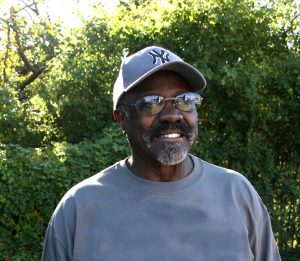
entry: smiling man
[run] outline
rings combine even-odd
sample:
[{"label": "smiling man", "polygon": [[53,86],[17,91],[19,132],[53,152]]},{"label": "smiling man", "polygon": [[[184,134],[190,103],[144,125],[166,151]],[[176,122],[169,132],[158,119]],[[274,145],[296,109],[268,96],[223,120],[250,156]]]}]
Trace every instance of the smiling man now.
[{"label": "smiling man", "polygon": [[275,242],[268,213],[260,198],[247,179],[237,172],[216,166],[188,153],[198,136],[198,121],[197,108],[201,105],[202,99],[199,92],[207,85],[203,75],[196,69],[171,52],[161,47],[152,46],[144,49],[124,59],[114,87],[114,117],[126,135],[132,150],[132,155],[73,187],[63,198],[55,210],[48,227],[46,235],[42,260],[103,260],[107,261],[130,260],[151,261],[155,260],[178,261],[185,260],[210,261],[276,261],[281,259]]}]

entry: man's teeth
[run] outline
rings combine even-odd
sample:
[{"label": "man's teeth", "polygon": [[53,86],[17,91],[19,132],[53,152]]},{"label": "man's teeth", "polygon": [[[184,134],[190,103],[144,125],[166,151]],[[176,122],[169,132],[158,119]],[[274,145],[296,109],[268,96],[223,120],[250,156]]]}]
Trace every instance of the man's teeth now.
[{"label": "man's teeth", "polygon": [[159,139],[168,139],[175,138],[179,138],[181,135],[177,133],[171,133],[169,134],[164,134],[159,136]]}]

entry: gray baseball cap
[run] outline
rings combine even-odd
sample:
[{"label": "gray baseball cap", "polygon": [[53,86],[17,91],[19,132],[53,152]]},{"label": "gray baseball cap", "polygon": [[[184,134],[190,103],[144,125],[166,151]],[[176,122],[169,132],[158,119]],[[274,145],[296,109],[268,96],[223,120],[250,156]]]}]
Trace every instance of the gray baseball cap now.
[{"label": "gray baseball cap", "polygon": [[185,62],[178,56],[166,49],[156,46],[152,46],[143,49],[125,58],[121,65],[118,77],[114,85],[113,94],[113,109],[115,110],[122,95],[130,90],[146,78],[158,71],[165,70],[173,71],[183,76],[183,77],[196,92],[200,91],[206,87],[206,81],[203,75],[193,66]]}]

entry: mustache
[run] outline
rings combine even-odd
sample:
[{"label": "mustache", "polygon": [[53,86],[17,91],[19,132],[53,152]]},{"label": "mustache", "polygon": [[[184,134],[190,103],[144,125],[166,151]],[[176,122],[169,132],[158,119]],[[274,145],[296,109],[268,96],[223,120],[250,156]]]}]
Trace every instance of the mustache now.
[{"label": "mustache", "polygon": [[147,131],[147,136],[154,137],[158,136],[161,132],[165,131],[180,130],[185,136],[190,137],[192,134],[193,136],[193,127],[189,127],[185,122],[181,121],[179,122],[173,123],[169,123],[165,122],[157,124]]}]

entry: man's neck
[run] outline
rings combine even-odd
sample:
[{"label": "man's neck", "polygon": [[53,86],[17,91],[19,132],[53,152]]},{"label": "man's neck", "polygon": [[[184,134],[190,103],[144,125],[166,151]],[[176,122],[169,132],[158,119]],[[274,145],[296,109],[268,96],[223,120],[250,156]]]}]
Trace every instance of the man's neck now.
[{"label": "man's neck", "polygon": [[154,181],[164,182],[168,182],[178,180],[183,178],[189,174],[193,169],[193,162],[189,154],[183,161],[175,165],[169,166],[165,166],[156,162],[151,161],[151,162],[141,158],[132,156],[128,159],[126,163],[128,168],[137,176],[146,179]]}]

